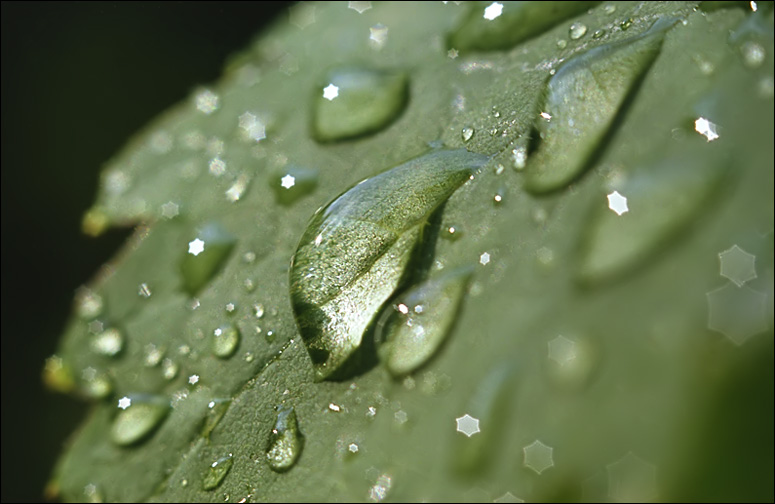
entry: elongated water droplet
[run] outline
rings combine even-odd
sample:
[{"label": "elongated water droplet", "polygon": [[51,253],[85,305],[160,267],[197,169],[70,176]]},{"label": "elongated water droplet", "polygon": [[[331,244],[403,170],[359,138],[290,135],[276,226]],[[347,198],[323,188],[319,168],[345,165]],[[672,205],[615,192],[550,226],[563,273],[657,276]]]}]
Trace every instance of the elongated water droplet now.
[{"label": "elongated water droplet", "polygon": [[319,142],[328,142],[353,138],[376,132],[382,129],[398,117],[405,107],[408,99],[408,77],[404,72],[355,67],[334,70],[328,76],[325,87],[316,90],[313,121],[313,135]]},{"label": "elongated water droplet", "polygon": [[276,423],[271,433],[266,452],[266,457],[271,469],[277,472],[283,472],[287,471],[293,467],[297,461],[302,451],[304,442],[304,437],[300,431],[294,409],[286,405],[278,406],[278,413]]},{"label": "elongated water droplet", "polygon": [[480,431],[475,435],[466,437],[462,436],[455,436],[454,446],[455,454],[451,459],[454,470],[461,473],[475,474],[486,470],[495,456],[499,453],[499,443],[510,422],[509,416],[514,402],[516,384],[517,368],[511,363],[503,363],[494,367],[477,386],[465,409],[470,415],[478,419]]},{"label": "elongated water droplet", "polygon": [[236,238],[217,223],[207,223],[188,245],[188,250],[184,253],[180,266],[184,289],[192,296],[196,295],[220,270],[229,256],[236,242]]},{"label": "elongated water droplet", "polygon": [[586,10],[600,2],[592,1],[568,2],[545,1],[527,1],[523,2],[503,2],[503,10],[497,18],[489,19],[483,15],[487,5],[486,1],[473,5],[463,23],[449,36],[448,47],[464,51],[484,51],[508,49],[523,41],[540,34],[557,24]]},{"label": "elongated water droplet", "polygon": [[223,481],[233,465],[233,458],[232,453],[228,455],[220,458],[210,464],[207,468],[203,477],[202,488],[207,491],[216,489]]},{"label": "elongated water droplet", "polygon": [[315,214],[301,239],[293,259],[290,272],[291,298],[296,320],[316,370],[316,379],[322,380],[339,371],[360,346],[365,331],[382,305],[400,284],[427,217],[470,177],[474,170],[484,164],[489,158],[460,149],[436,151],[414,159],[354,186]]},{"label": "elongated water droplet", "polygon": [[[583,283],[594,284],[604,281],[633,268],[649,257],[664,244],[676,242],[674,238],[693,222],[724,179],[728,164],[727,157],[710,150],[713,144],[707,144],[704,151],[696,149],[668,156],[655,166],[645,166],[620,185],[619,192],[626,194],[629,211],[620,215],[609,210],[605,194],[596,199],[594,211],[583,239],[582,254],[578,275]],[[697,138],[702,143],[704,139]]]},{"label": "elongated water droplet", "polygon": [[233,355],[239,345],[240,337],[239,329],[233,324],[226,324],[219,327],[213,331],[212,344],[212,351],[214,355],[220,358],[227,358]]},{"label": "elongated water droplet", "polygon": [[270,184],[275,194],[276,201],[283,205],[291,205],[302,197],[310,193],[315,189],[318,179],[318,174],[317,170],[309,169],[296,166],[287,166],[270,179]]},{"label": "elongated water droplet", "polygon": [[146,438],[157,429],[170,411],[170,401],[162,396],[134,395],[124,399],[124,404],[120,404],[121,409],[113,420],[110,431],[111,440],[116,444],[123,446],[131,445]]},{"label": "elongated water droplet", "polygon": [[540,144],[537,151],[530,157],[526,172],[526,189],[533,193],[544,193],[562,188],[581,175],[588,166],[591,157],[600,145],[628,95],[634,90],[659,53],[665,30],[674,23],[669,20],[660,20],[643,35],[598,47],[568,61],[548,80],[546,97],[541,115],[552,120],[537,119],[537,128],[540,134]]},{"label": "elongated water droplet", "polygon": [[212,400],[208,404],[208,409],[202,429],[202,436],[208,438],[225,414],[228,408],[231,403],[231,399],[227,398],[217,398]]},{"label": "elongated water droplet", "polygon": [[430,359],[439,349],[449,333],[458,313],[473,268],[452,272],[440,277],[431,279],[414,287],[398,297],[382,316],[377,331],[378,354],[390,373],[398,377],[414,371]]}]

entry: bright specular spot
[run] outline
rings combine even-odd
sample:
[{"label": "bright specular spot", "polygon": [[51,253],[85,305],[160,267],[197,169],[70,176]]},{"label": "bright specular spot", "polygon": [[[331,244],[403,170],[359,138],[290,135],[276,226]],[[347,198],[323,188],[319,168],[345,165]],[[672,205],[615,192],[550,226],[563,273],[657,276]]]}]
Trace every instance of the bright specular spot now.
[{"label": "bright specular spot", "polygon": [[456,423],[457,425],[456,430],[464,434],[469,437],[473,436],[475,434],[480,432],[479,419],[473,417],[467,414],[456,419]]},{"label": "bright specular spot", "polygon": [[700,117],[695,120],[695,130],[702,135],[705,136],[708,142],[718,139],[719,135],[717,131],[717,125],[711,122],[707,118]]},{"label": "bright specular spot", "polygon": [[720,262],[720,275],[727,278],[733,282],[739,287],[743,286],[747,282],[757,278],[755,267],[755,255],[746,252],[735,244],[730,248],[718,254]]},{"label": "bright specular spot", "polygon": [[543,472],[554,465],[553,456],[553,448],[546,445],[539,440],[535,440],[534,442],[528,445],[523,448],[524,458],[524,466],[531,469],[540,475]]},{"label": "bright specular spot", "polygon": [[494,20],[502,14],[503,8],[503,4],[498,2],[494,2],[484,9],[483,18],[487,20]]},{"label": "bright specular spot", "polygon": [[485,252],[480,255],[479,263],[483,265],[487,265],[490,261],[491,257],[489,253]]},{"label": "bright specular spot", "polygon": [[281,180],[281,186],[286,189],[289,189],[295,185],[295,177],[289,174],[286,174]]},{"label": "bright specular spot", "polygon": [[219,105],[219,99],[218,95],[209,90],[206,89],[197,94],[196,99],[196,106],[198,110],[208,115],[218,109]]},{"label": "bright specular spot", "polygon": [[118,402],[118,408],[124,410],[131,406],[131,400],[129,397],[123,396],[125,397],[120,398]]},{"label": "bright specular spot", "polygon": [[608,203],[609,208],[613,211],[619,215],[621,215],[629,211],[627,204],[627,198],[621,195],[617,190],[612,193],[607,195]]},{"label": "bright specular spot", "polygon": [[332,83],[329,83],[329,85],[323,89],[323,97],[330,101],[337,97],[339,93],[339,88]]},{"label": "bright specular spot", "polygon": [[188,243],[189,248],[188,249],[188,253],[196,256],[200,254],[204,250],[205,242],[197,238]]},{"label": "bright specular spot", "polygon": [[199,382],[200,378],[199,375],[194,374],[190,376],[189,375],[188,382],[189,384],[194,385]]}]

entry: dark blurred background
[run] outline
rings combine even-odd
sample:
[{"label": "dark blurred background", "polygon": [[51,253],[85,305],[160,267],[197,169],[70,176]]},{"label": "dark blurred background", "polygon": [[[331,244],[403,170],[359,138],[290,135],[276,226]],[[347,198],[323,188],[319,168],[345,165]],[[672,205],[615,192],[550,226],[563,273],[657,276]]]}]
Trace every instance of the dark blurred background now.
[{"label": "dark blurred background", "polygon": [[265,24],[286,15],[287,2],[206,2],[202,3],[110,2],[2,2],[2,304],[2,484],[2,501],[38,501],[65,439],[82,420],[88,405],[43,389],[40,375],[46,358],[53,354],[71,308],[75,289],[90,279],[100,264],[110,258],[129,234],[128,230],[113,230],[94,240],[80,233],[81,216],[94,200],[100,167],[121,148],[131,135],[167,108],[187,97],[194,87],[217,80],[227,56],[244,47]]}]

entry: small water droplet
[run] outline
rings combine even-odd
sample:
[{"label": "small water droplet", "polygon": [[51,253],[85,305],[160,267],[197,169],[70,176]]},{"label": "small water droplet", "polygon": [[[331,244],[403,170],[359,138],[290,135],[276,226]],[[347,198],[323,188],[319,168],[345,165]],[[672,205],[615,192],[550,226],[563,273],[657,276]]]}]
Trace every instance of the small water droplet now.
[{"label": "small water droplet", "polygon": [[208,465],[203,477],[202,489],[208,491],[218,488],[229,472],[233,464],[233,458],[232,453],[228,455],[220,458]]},{"label": "small water droplet", "polygon": [[237,178],[231,186],[225,192],[226,199],[231,202],[235,203],[240,200],[245,193],[249,185],[251,178],[248,174],[242,172]]},{"label": "small water droplet", "polygon": [[124,340],[123,334],[117,328],[112,328],[106,330],[99,334],[94,336],[91,342],[91,349],[95,352],[99,354],[112,357],[118,355],[123,348]]},{"label": "small water droplet", "polygon": [[152,293],[151,289],[147,283],[141,283],[138,288],[138,295],[142,297],[147,299],[147,298],[151,297]]},{"label": "small water droplet", "polygon": [[631,18],[627,18],[627,19],[621,22],[620,24],[620,28],[624,31],[628,30],[632,25],[633,23],[633,19]]},{"label": "small water droplet", "polygon": [[219,98],[217,94],[208,89],[203,89],[198,91],[195,97],[196,107],[199,111],[208,115],[215,111],[219,108]]},{"label": "small water droplet", "polygon": [[463,236],[463,232],[459,226],[455,225],[450,225],[444,227],[441,233],[441,237],[448,240],[455,241],[459,239],[459,238]]},{"label": "small water droplet", "polygon": [[291,266],[291,298],[296,320],[316,370],[317,380],[325,379],[338,371],[348,373],[346,362],[360,348],[364,332],[383,304],[395,290],[412,258],[412,253],[428,216],[456,190],[488,158],[461,149],[436,151],[414,159],[355,185],[315,214],[300,241]]},{"label": "small water droplet", "polygon": [[315,102],[313,116],[313,133],[316,139],[321,142],[336,141],[353,138],[380,131],[396,119],[405,108],[408,98],[408,75],[402,72],[358,67],[336,69],[329,74],[326,81],[337,90],[329,99],[319,88]]},{"label": "small water droplet", "polygon": [[130,403],[116,415],[110,429],[111,440],[116,444],[123,446],[134,444],[147,438],[155,429],[159,427],[170,411],[170,401],[160,396],[142,395],[128,396]]},{"label": "small water droplet", "polygon": [[[196,239],[189,244],[189,253],[185,253],[180,263],[180,269],[182,276],[184,289],[192,296],[196,295],[220,270],[228,258],[236,242],[236,238],[218,224],[213,222],[203,226]],[[190,252],[193,243],[194,252]]]},{"label": "small water droplet", "polygon": [[392,306],[387,308],[378,325],[375,336],[378,346],[378,355],[393,376],[402,376],[416,370],[436,354],[448,335],[460,311],[460,306],[473,269],[468,268],[447,274],[438,278],[431,279],[410,289],[399,297]]},{"label": "small water droplet", "polygon": [[577,22],[570,25],[569,34],[570,39],[575,40],[579,39],[585,35],[588,29],[586,25],[582,23]]},{"label": "small water droplet", "polygon": [[464,142],[468,142],[473,136],[475,132],[474,128],[468,127],[464,127],[461,131],[461,137]]},{"label": "small water droplet", "polygon": [[513,164],[515,170],[520,171],[524,169],[526,165],[527,159],[527,148],[524,146],[514,148],[511,152],[511,156]]},{"label": "small water droplet", "polygon": [[558,49],[563,49],[567,47],[567,41],[563,39],[559,39],[558,41],[557,39],[556,45]]},{"label": "small water droplet", "polygon": [[88,397],[96,399],[102,399],[108,397],[113,391],[113,382],[108,374],[99,372],[95,368],[88,367],[83,370],[81,375],[82,379],[82,384],[81,391]]},{"label": "small water droplet", "polygon": [[750,68],[757,68],[761,66],[765,60],[766,56],[766,52],[763,46],[755,42],[747,41],[740,48],[744,63]]},{"label": "small water droplet", "polygon": [[87,287],[83,286],[76,289],[75,300],[75,309],[78,316],[85,320],[90,320],[95,318],[101,314],[103,309],[103,301],[102,296]]},{"label": "small water droplet", "polygon": [[665,30],[672,25],[673,20],[659,20],[646,33],[623,41],[614,42],[594,48],[565,62],[548,81],[546,97],[542,110],[551,117],[550,121],[538,120],[536,126],[540,134],[540,143],[527,168],[525,188],[532,193],[545,193],[562,188],[589,169],[589,161],[613,123],[627,97],[637,88],[636,84],[650,67],[660,50]]},{"label": "small water droplet", "polygon": [[162,373],[165,379],[170,380],[174,379],[177,375],[179,370],[179,366],[173,361],[169,358],[165,358],[162,363]]},{"label": "small water droplet", "polygon": [[221,420],[227,411],[232,400],[227,398],[218,398],[211,400],[208,404],[208,409],[202,429],[201,434],[203,437],[208,438],[212,432]]},{"label": "small water droplet", "polygon": [[224,359],[233,355],[239,345],[240,337],[240,333],[236,325],[232,324],[226,324],[219,327],[213,331],[212,344],[211,346],[213,354],[218,357]]},{"label": "small water droplet", "polygon": [[293,467],[297,461],[302,451],[304,443],[304,436],[300,432],[295,411],[292,407],[285,405],[278,406],[278,413],[276,422],[269,439],[266,452],[266,457],[271,469],[277,472],[283,472],[287,471]]},{"label": "small water droplet", "polygon": [[[487,51],[508,49],[526,40],[542,33],[561,22],[583,12],[599,2],[569,2],[562,4],[554,4],[545,2],[493,3],[488,6],[484,3],[472,4],[468,13],[458,28],[451,33],[448,40],[448,47],[454,47],[462,51]],[[495,15],[498,8],[503,11]]]},{"label": "small water droplet", "polygon": [[604,29],[599,29],[595,31],[592,36],[594,39],[598,39],[604,36],[606,32],[605,31]]},{"label": "small water droplet", "polygon": [[317,170],[309,169],[296,166],[290,165],[269,179],[270,186],[274,192],[276,201],[282,205],[290,205],[294,203],[304,196],[309,194],[314,190],[317,185],[318,179],[318,174]]}]

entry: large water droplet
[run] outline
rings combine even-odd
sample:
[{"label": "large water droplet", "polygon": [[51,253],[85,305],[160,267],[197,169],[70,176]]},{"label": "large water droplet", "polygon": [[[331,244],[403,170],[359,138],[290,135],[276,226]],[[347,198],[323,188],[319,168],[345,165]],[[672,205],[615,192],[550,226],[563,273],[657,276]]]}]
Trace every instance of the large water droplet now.
[{"label": "large water droplet", "polygon": [[280,172],[270,179],[270,184],[275,194],[276,201],[283,205],[291,205],[302,197],[312,192],[316,187],[318,180],[318,174],[317,170],[309,169],[291,165],[286,167]]},{"label": "large water droplet", "polygon": [[466,269],[452,272],[438,278],[433,278],[412,288],[398,297],[382,316],[377,330],[378,352],[381,360],[393,376],[401,376],[414,371],[430,359],[439,349],[449,333],[456,318],[473,268]]},{"label": "large water droplet", "polygon": [[727,158],[716,152],[691,150],[686,152],[667,156],[655,166],[645,166],[621,184],[619,191],[627,196],[629,211],[620,215],[610,210],[604,194],[594,201],[595,207],[583,240],[581,260],[578,275],[581,281],[588,284],[599,283],[632,269],[651,256],[660,246],[676,242],[674,238],[693,222],[723,180],[728,166]]},{"label": "large water droplet", "polygon": [[121,409],[113,420],[110,431],[111,440],[116,444],[123,446],[131,445],[146,438],[157,429],[170,411],[170,401],[161,396],[141,395],[134,395],[123,399],[124,403],[119,405]]},{"label": "large water droplet", "polygon": [[217,223],[207,223],[201,230],[193,241],[189,243],[188,251],[184,253],[180,266],[184,288],[190,295],[194,296],[217,274],[229,256],[237,239]]},{"label": "large water droplet", "polygon": [[214,355],[220,358],[227,358],[234,354],[238,346],[240,339],[240,332],[236,325],[232,324],[226,324],[219,327],[213,331],[212,344],[212,351]]},{"label": "large water droplet", "polygon": [[278,413],[276,423],[271,433],[266,452],[267,459],[271,469],[277,472],[283,472],[287,471],[293,467],[297,461],[303,448],[304,441],[304,437],[300,431],[294,409],[286,405],[282,405],[278,407]]},{"label": "large water droplet", "polygon": [[516,383],[516,367],[511,363],[503,363],[494,367],[477,386],[465,409],[472,416],[479,419],[479,432],[475,435],[465,437],[461,436],[455,436],[454,447],[455,453],[451,460],[454,469],[460,473],[475,474],[486,470],[494,458],[499,452],[499,444],[510,422],[509,416],[514,402]]},{"label": "large water droplet", "polygon": [[403,72],[356,67],[336,69],[328,75],[325,89],[316,89],[312,133],[319,142],[327,142],[354,138],[381,130],[398,117],[405,107],[408,99],[408,76]]},{"label": "large water droplet", "polygon": [[486,161],[487,157],[462,150],[443,150],[429,153],[362,182],[348,190],[314,215],[297,248],[290,270],[291,299],[297,323],[316,370],[316,379],[321,380],[346,369],[345,363],[361,345],[363,334],[379,309],[401,282],[427,218],[440,205]]},{"label": "large water droplet", "polygon": [[484,10],[487,6],[486,2],[473,5],[464,21],[449,37],[448,46],[463,51],[483,51],[507,49],[521,42],[542,33],[558,23],[585,11],[600,2],[589,1],[569,2],[539,1],[526,1],[524,2],[504,2],[503,9],[500,15],[493,19],[489,19],[484,16]]},{"label": "large water droplet", "polygon": [[659,52],[665,31],[673,22],[669,20],[660,20],[644,34],[630,39],[597,47],[568,61],[548,80],[546,97],[541,116],[550,120],[539,119],[536,124],[541,137],[538,150],[529,158],[525,188],[534,193],[544,193],[562,188],[581,175],[590,163],[591,157],[600,146],[626,98],[634,91]]},{"label": "large water droplet", "polygon": [[207,491],[216,489],[223,481],[233,465],[233,458],[232,453],[228,455],[220,458],[210,464],[207,468],[203,477],[202,488]]}]

